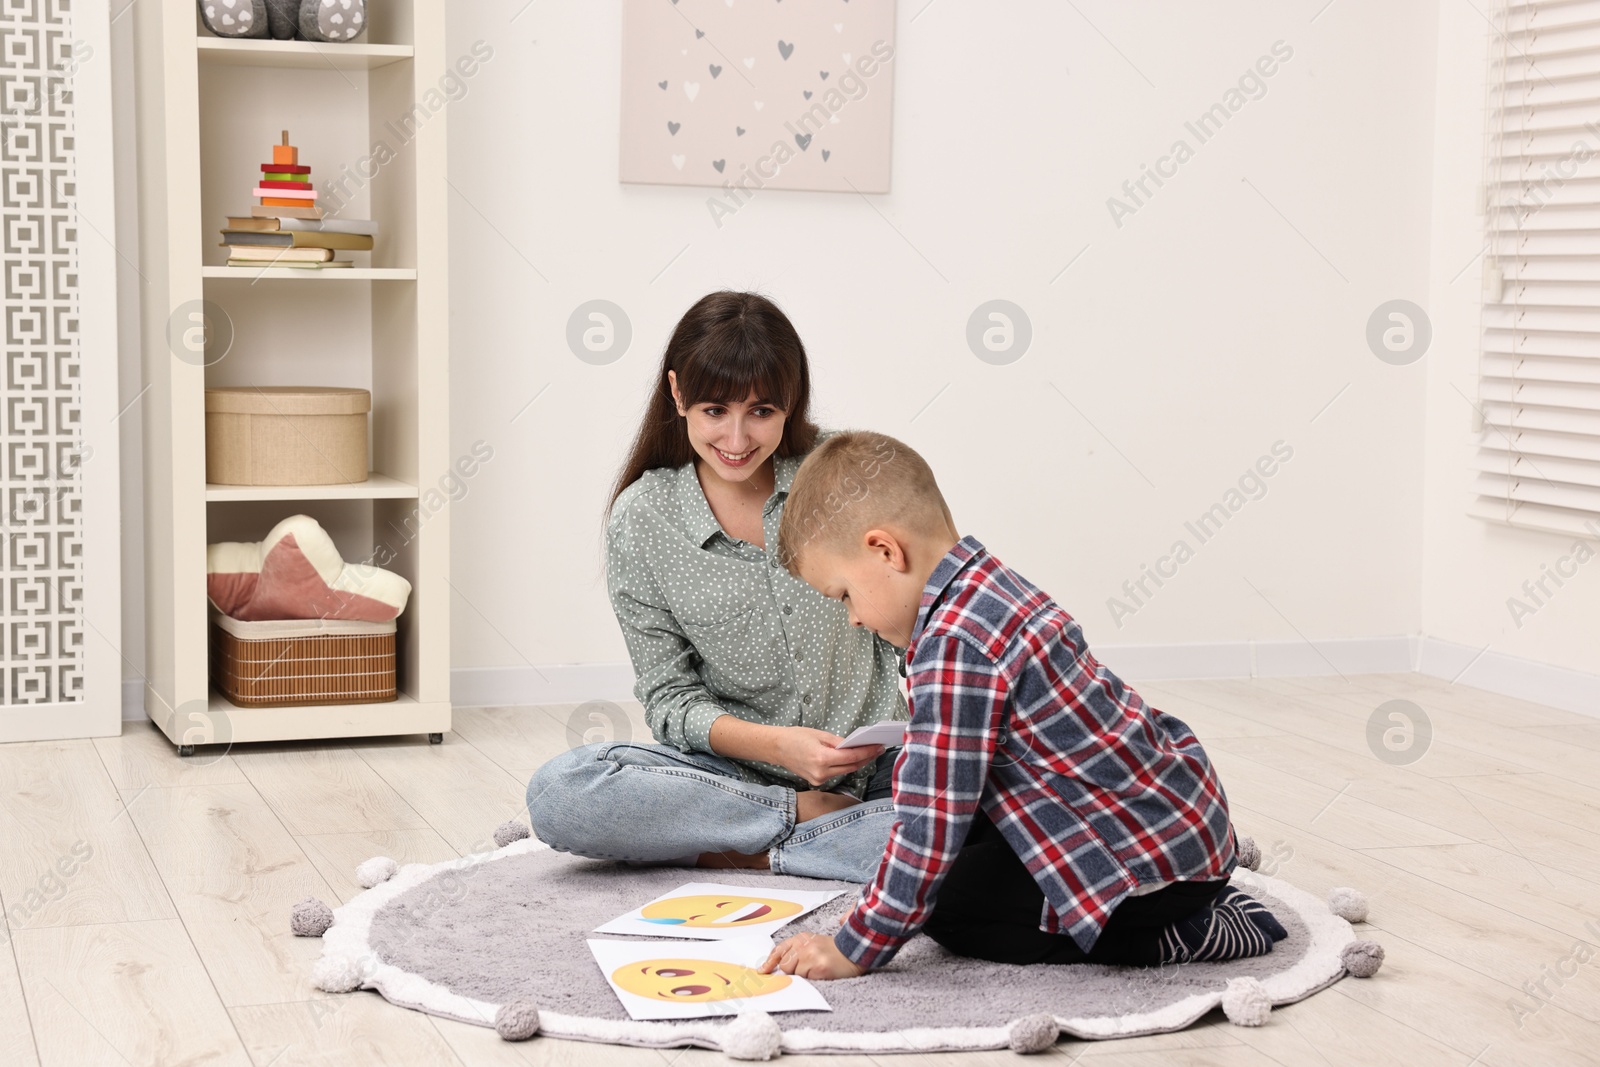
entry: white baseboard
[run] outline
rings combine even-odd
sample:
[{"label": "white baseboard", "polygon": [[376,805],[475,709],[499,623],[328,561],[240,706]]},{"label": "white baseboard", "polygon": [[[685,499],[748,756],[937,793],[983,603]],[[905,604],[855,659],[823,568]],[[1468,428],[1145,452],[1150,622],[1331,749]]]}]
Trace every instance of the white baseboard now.
[{"label": "white baseboard", "polygon": [[[1290,641],[1096,646],[1095,656],[1129,681],[1419,672],[1473,687],[1569,711],[1600,715],[1600,676],[1492,652],[1484,652],[1433,637],[1391,636],[1374,638],[1320,640],[1313,643]],[[452,703],[464,707],[575,703],[596,699],[616,701],[632,699],[634,677],[630,665],[621,662],[520,667],[457,668],[452,671]],[[143,720],[142,682],[128,679],[123,686],[123,719]]]},{"label": "white baseboard", "polygon": [[1096,658],[1129,681],[1152,680],[1333,675],[1408,672],[1416,669],[1416,637],[1393,636],[1372,638],[1319,640],[1313,643],[1301,641],[1255,641],[1154,645],[1095,645],[1092,650]]},{"label": "white baseboard", "polygon": [[1435,638],[1421,638],[1417,670],[1421,673],[1475,688],[1577,713],[1600,716],[1600,676],[1489,651],[1484,651]]},{"label": "white baseboard", "polygon": [[533,704],[581,703],[590,700],[633,700],[634,674],[629,663],[571,664],[491,668],[454,668],[451,673],[451,698],[454,705],[465,707],[511,706]]}]

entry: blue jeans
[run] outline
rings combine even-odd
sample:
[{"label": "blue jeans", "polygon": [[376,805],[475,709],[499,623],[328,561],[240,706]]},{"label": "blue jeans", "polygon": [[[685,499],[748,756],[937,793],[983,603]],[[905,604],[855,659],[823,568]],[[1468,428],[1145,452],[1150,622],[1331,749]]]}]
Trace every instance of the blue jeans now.
[{"label": "blue jeans", "polygon": [[767,853],[773,873],[861,882],[871,881],[884,854],[894,818],[891,798],[893,762],[900,749],[891,749],[879,757],[863,803],[798,824],[796,791],[787,785],[748,783],[733,762],[715,755],[684,752],[667,745],[611,742],[582,746],[548,761],[535,772],[527,788],[527,804],[534,833],[554,849],[596,859],[692,864],[701,852]]}]

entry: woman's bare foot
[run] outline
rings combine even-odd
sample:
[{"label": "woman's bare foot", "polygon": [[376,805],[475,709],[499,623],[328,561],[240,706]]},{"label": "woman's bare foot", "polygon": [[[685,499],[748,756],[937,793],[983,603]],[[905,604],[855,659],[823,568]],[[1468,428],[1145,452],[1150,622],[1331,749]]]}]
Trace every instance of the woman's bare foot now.
[{"label": "woman's bare foot", "polygon": [[814,790],[797,791],[797,822],[803,822],[853,806],[860,802],[850,795]]},{"label": "woman's bare foot", "polygon": [[744,854],[731,852],[707,852],[699,855],[696,866],[702,868],[731,869],[770,869],[768,852],[757,854]]}]

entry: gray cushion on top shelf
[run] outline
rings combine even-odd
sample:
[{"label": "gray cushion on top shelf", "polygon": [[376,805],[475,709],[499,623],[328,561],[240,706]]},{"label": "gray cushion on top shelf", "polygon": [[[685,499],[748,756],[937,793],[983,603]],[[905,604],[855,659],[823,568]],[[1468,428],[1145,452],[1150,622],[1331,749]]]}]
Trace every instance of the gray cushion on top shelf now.
[{"label": "gray cushion on top shelf", "polygon": [[346,43],[362,36],[366,29],[366,0],[302,0],[299,19],[299,29],[301,36],[308,40],[335,43]]},{"label": "gray cushion on top shelf", "polygon": [[197,0],[203,22],[209,30],[220,37],[235,38],[258,38],[267,36],[269,20],[265,0]]},{"label": "gray cushion on top shelf", "polygon": [[292,39],[297,37],[302,0],[266,0],[270,33],[273,38],[281,40]]}]

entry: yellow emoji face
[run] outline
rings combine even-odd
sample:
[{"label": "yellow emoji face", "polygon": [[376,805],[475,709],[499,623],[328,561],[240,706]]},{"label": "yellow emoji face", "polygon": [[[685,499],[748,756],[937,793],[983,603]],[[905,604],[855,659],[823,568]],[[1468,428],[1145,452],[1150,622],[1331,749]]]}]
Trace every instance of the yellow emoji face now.
[{"label": "yellow emoji face", "polygon": [[728,896],[696,895],[669,898],[646,905],[641,911],[642,920],[653,923],[694,927],[735,929],[794,916],[804,910],[800,904],[788,901],[764,898]]},{"label": "yellow emoji face", "polygon": [[673,1002],[702,1002],[760,996],[783,989],[791,983],[791,977],[781,973],[765,974],[737,964],[703,960],[669,959],[644,961],[619,968],[612,974],[612,981],[621,989],[644,998]]}]

